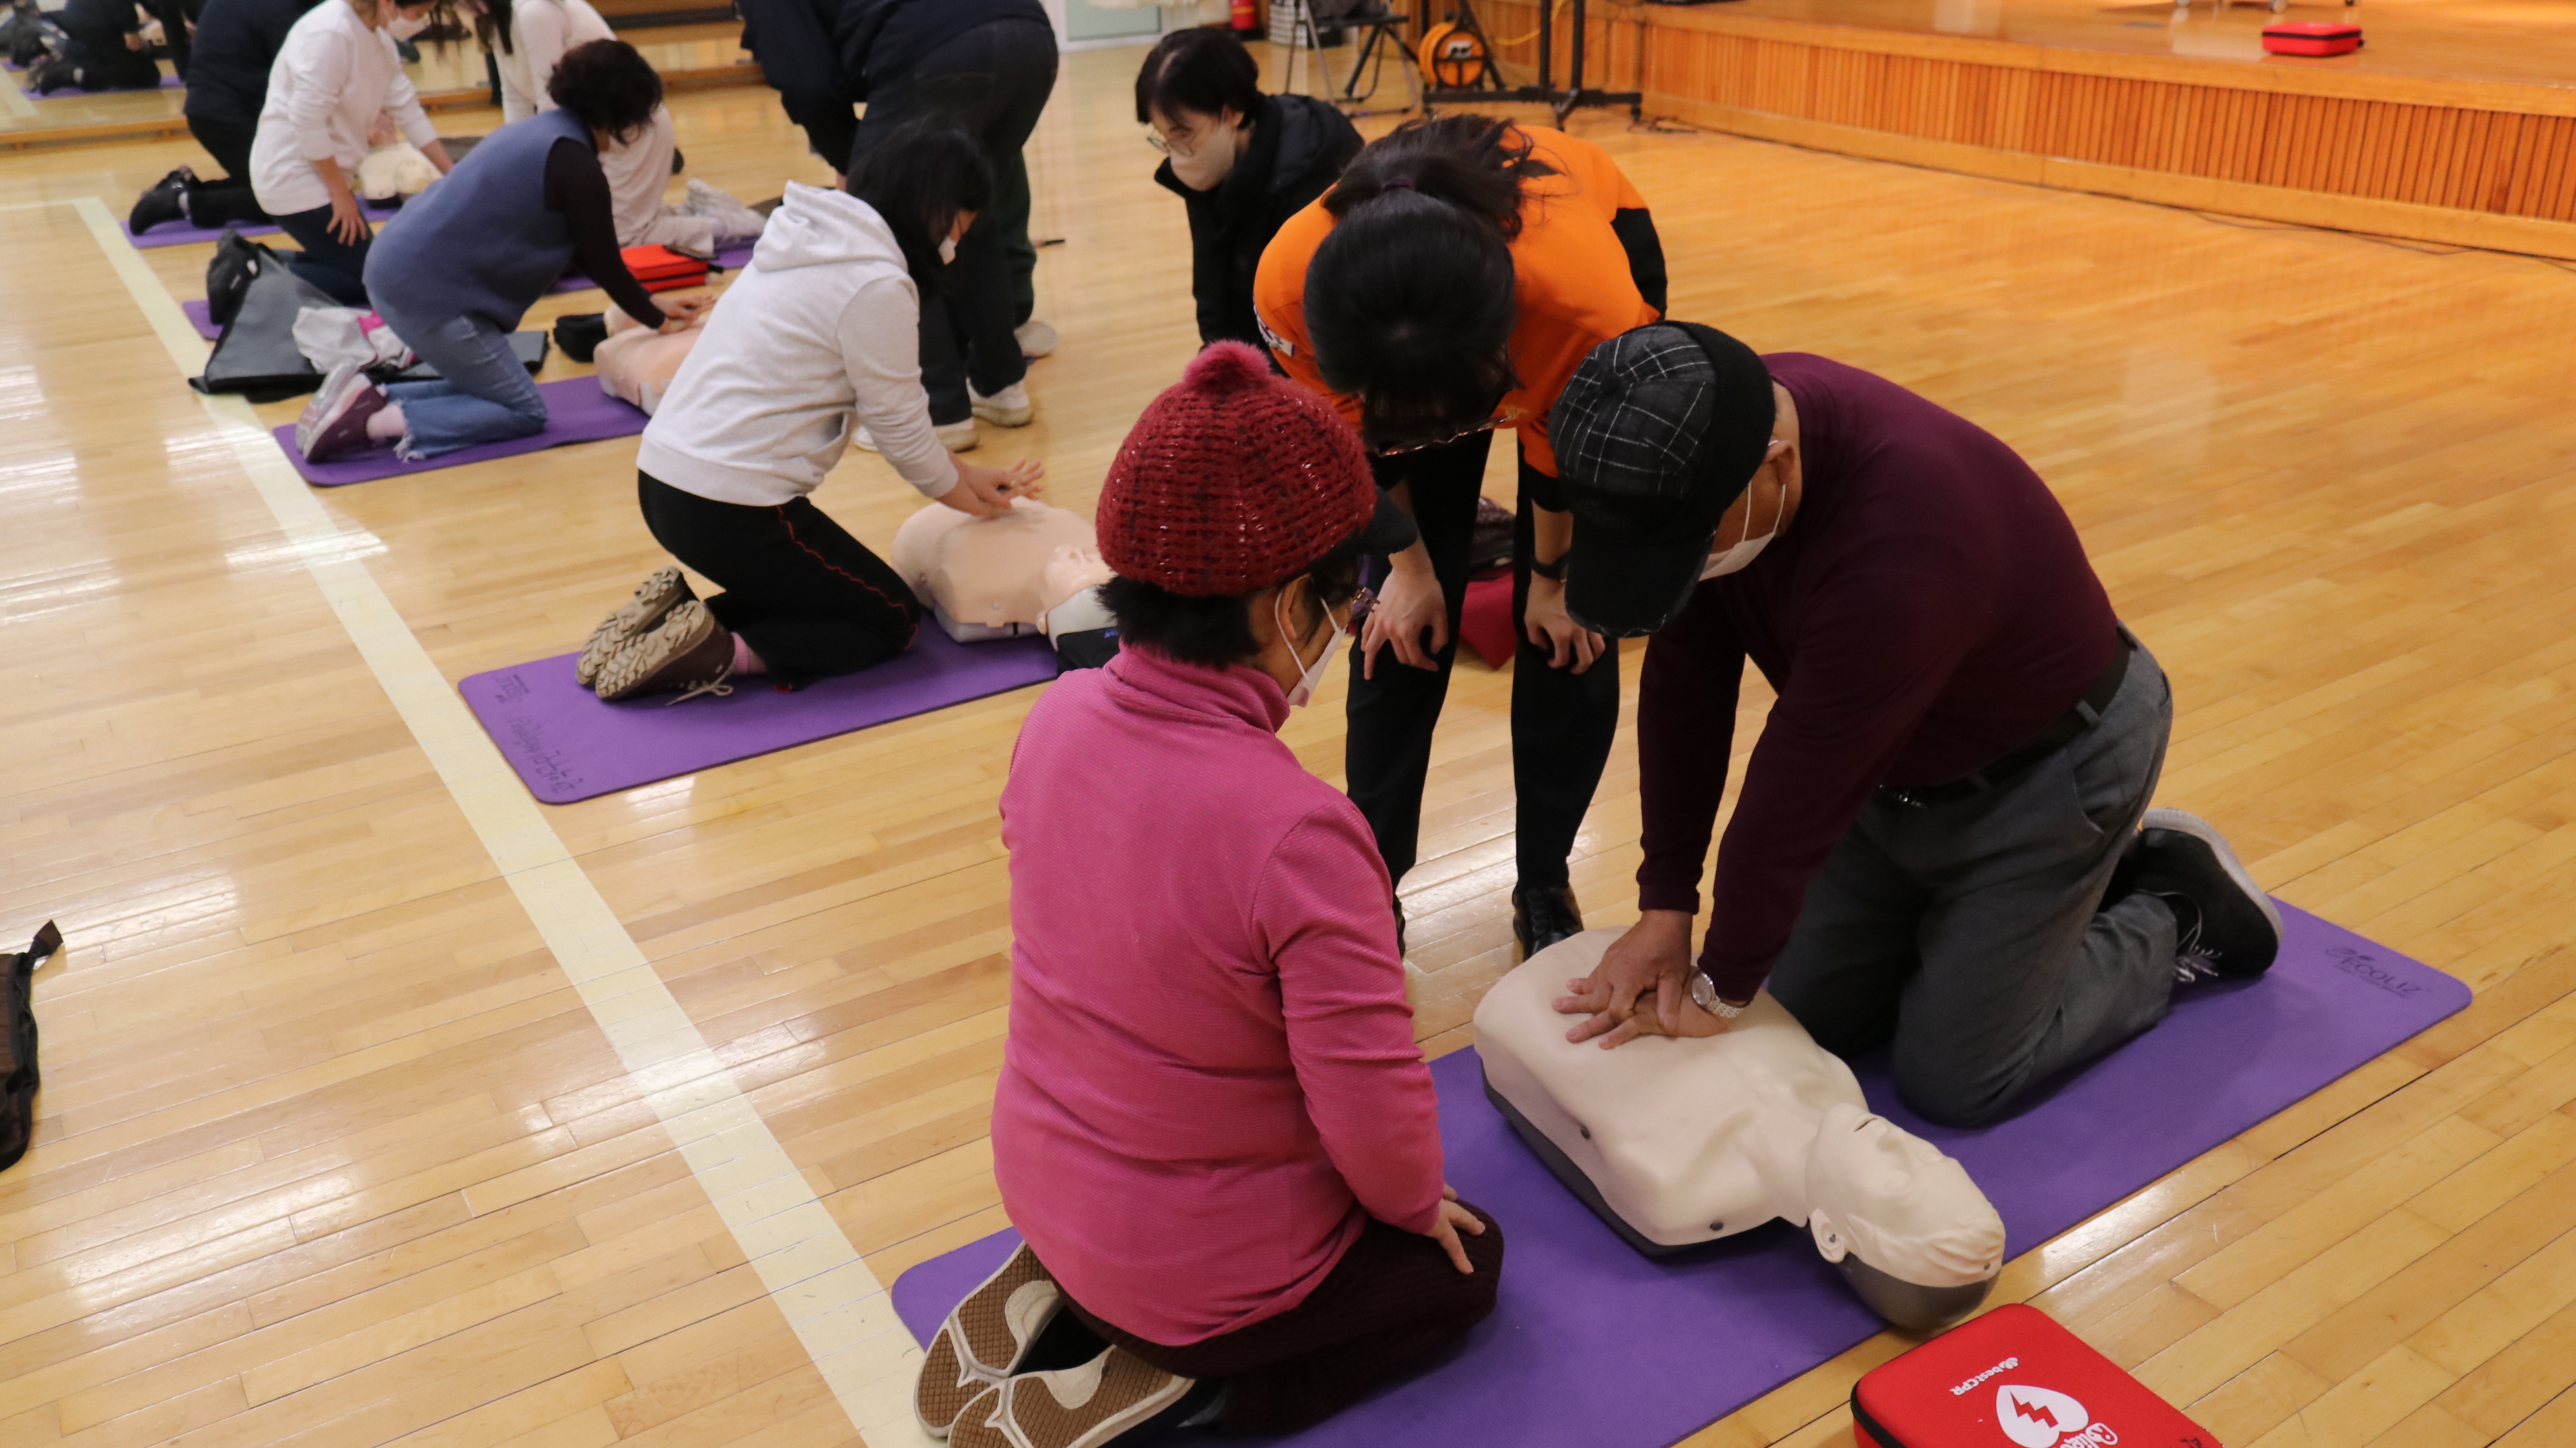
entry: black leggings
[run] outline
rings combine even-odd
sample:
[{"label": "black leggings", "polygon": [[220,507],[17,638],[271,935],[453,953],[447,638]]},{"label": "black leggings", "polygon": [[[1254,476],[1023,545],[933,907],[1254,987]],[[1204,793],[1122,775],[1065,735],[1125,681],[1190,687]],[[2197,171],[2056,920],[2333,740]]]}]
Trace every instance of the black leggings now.
[{"label": "black leggings", "polygon": [[253,196],[250,160],[256,129],[189,115],[186,120],[191,133],[225,173],[219,180],[202,180],[189,191],[187,202],[191,225],[213,230],[232,223],[257,224],[269,220]]},{"label": "black leggings", "polygon": [[[1382,486],[1407,485],[1413,513],[1445,600],[1449,638],[1432,671],[1402,664],[1391,647],[1380,650],[1373,680],[1365,677],[1356,645],[1347,703],[1346,778],[1348,795],[1368,820],[1392,879],[1399,883],[1416,861],[1422,799],[1434,738],[1457,648],[1475,514],[1493,434],[1489,431],[1373,464]],[[1512,618],[1517,639],[1510,713],[1517,820],[1516,855],[1519,883],[1536,887],[1561,886],[1569,881],[1568,857],[1613,745],[1620,703],[1616,642],[1583,674],[1552,666],[1550,652],[1530,643],[1524,624],[1533,529],[1529,466],[1524,458],[1515,539]],[[1386,564],[1376,559],[1372,577],[1383,578]]]},{"label": "black leggings", "polygon": [[726,590],[705,602],[719,623],[742,637],[781,683],[792,685],[866,669],[903,651],[911,643],[923,610],[908,587],[890,567],[805,498],[770,507],[723,503],[683,491],[639,471],[639,503],[653,537],[678,560]]},{"label": "black leggings", "polygon": [[1372,1219],[1338,1262],[1298,1306],[1252,1325],[1183,1347],[1164,1346],[1125,1332],[1073,1305],[1073,1313],[1092,1333],[1167,1372],[1226,1385],[1226,1406],[1216,1427],[1226,1435],[1286,1432],[1326,1418],[1380,1385],[1421,1370],[1493,1311],[1505,1254],[1502,1228],[1489,1214],[1469,1206],[1487,1225],[1482,1234],[1460,1236],[1475,1273],[1462,1275],[1435,1241]]}]

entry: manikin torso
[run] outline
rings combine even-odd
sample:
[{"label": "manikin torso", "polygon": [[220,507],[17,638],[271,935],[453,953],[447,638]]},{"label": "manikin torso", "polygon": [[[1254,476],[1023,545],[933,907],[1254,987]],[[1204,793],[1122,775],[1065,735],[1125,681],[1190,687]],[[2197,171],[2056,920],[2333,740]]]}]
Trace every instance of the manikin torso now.
[{"label": "manikin torso", "polygon": [[[1609,1211],[1655,1251],[1731,1236],[1779,1218],[1804,1225],[1829,1261],[1859,1260],[1870,1274],[1942,1293],[1981,1292],[2001,1265],[2005,1237],[2000,1219],[1957,1162],[1869,1111],[1854,1075],[1765,993],[1723,1034],[1701,1039],[1643,1038],[1613,1050],[1565,1039],[1573,1019],[1552,1009],[1569,979],[1590,974],[1619,932],[1596,929],[1544,950],[1492,987],[1474,1017],[1488,1086],[1586,1177]],[[1894,1318],[1913,1308],[1893,1308],[1846,1266],[1873,1304]]]},{"label": "manikin torso", "polygon": [[1110,577],[1097,552],[1092,522],[1078,514],[1023,498],[1005,515],[980,519],[935,502],[912,515],[898,529],[888,562],[933,610],[942,629],[962,643],[1056,631],[1049,623],[1049,614]]}]

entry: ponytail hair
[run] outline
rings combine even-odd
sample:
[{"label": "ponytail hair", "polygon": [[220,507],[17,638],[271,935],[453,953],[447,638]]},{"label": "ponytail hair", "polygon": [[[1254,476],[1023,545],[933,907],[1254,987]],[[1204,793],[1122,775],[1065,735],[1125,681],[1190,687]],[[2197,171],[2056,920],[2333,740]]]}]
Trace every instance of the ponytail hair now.
[{"label": "ponytail hair", "polygon": [[473,16],[472,26],[474,34],[484,50],[506,54],[515,54],[512,32],[514,25],[514,0],[481,0],[481,7]]},{"label": "ponytail hair", "polygon": [[1432,442],[1483,424],[1515,384],[1508,347],[1516,319],[1516,279],[1509,243],[1520,234],[1523,184],[1556,170],[1533,157],[1530,138],[1493,118],[1463,115],[1413,122],[1361,150],[1322,203],[1337,222],[1309,264],[1304,296],[1305,320],[1316,363],[1327,385],[1362,399],[1362,437],[1375,448]]},{"label": "ponytail hair", "polygon": [[1506,242],[1519,237],[1523,186],[1530,179],[1556,174],[1555,168],[1535,158],[1532,139],[1498,118],[1461,114],[1411,121],[1360,150],[1322,203],[1338,223],[1377,202],[1413,208],[1423,199],[1440,202],[1492,222]]}]

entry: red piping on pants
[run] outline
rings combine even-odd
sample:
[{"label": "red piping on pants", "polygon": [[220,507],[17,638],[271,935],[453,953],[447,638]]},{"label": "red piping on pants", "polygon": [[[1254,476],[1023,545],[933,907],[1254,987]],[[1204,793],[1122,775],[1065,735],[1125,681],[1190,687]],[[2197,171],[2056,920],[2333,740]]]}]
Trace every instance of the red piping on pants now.
[{"label": "red piping on pants", "polygon": [[918,635],[918,619],[911,610],[893,600],[867,580],[842,568],[808,545],[797,535],[785,505],[781,503],[775,510],[791,541],[828,570],[857,584],[906,617],[910,626],[903,649],[909,649]]}]

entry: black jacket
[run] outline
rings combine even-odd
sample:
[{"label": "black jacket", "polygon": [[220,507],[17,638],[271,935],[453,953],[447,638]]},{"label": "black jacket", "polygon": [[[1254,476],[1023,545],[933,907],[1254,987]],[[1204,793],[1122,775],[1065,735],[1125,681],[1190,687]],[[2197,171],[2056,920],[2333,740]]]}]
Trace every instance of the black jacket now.
[{"label": "black jacket", "polygon": [[1193,290],[1202,345],[1228,339],[1264,346],[1254,311],[1254,279],[1263,252],[1283,223],[1327,191],[1363,144],[1350,121],[1328,102],[1295,94],[1266,97],[1255,119],[1250,144],[1226,179],[1212,192],[1196,192],[1179,183],[1168,160],[1156,171],[1154,180],[1183,198],[1189,219],[1193,252]]},{"label": "black jacket", "polygon": [[208,0],[199,19],[185,75],[187,86],[183,114],[202,121],[254,130],[263,107],[270,71],[290,29],[318,0]]},{"label": "black jacket", "polygon": [[1050,24],[1040,0],[734,0],[743,22],[742,46],[754,56],[791,119],[806,129],[813,151],[838,169],[847,166],[855,131],[854,105],[866,102],[872,89],[907,74],[934,48],[977,26],[1009,18]]}]

